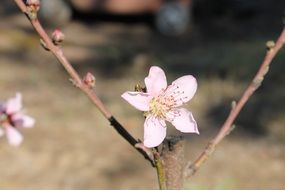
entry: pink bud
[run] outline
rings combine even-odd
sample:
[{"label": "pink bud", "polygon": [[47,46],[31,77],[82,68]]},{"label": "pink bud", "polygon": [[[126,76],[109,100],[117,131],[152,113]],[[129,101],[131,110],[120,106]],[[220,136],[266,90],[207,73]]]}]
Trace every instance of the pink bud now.
[{"label": "pink bud", "polygon": [[96,80],[94,76],[94,75],[89,72],[84,76],[83,81],[87,86],[91,88],[95,87],[95,84]]},{"label": "pink bud", "polygon": [[55,45],[57,45],[61,43],[65,39],[65,35],[62,33],[60,29],[55,29],[53,33],[52,34],[52,40]]}]

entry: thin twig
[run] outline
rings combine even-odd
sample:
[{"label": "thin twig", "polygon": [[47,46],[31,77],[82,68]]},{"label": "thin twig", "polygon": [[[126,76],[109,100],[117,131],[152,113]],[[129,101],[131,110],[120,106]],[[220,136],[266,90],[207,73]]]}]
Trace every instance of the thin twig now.
[{"label": "thin twig", "polygon": [[162,190],[167,190],[166,182],[166,178],[165,167],[163,163],[163,161],[161,157],[159,152],[155,151],[153,154],[154,156],[154,160],[157,173],[159,185],[159,189]]},{"label": "thin twig", "polygon": [[36,31],[40,37],[42,42],[44,43],[44,47],[50,51],[57,59],[69,74],[74,84],[83,92],[84,92],[100,111],[106,119],[108,119],[110,123],[119,134],[151,163],[153,167],[153,161],[146,152],[139,148],[136,148],[135,145],[139,142],[130,134],[127,131],[112,115],[97,95],[94,90],[90,89],[90,87],[84,83],[83,83],[81,78],[77,72],[72,66],[65,56],[62,49],[54,44],[39,21],[36,17],[31,18],[30,13],[25,4],[22,0],[14,0],[16,4],[20,9],[28,18],[31,24]]},{"label": "thin twig", "polygon": [[273,59],[285,43],[285,27],[279,37],[276,43],[270,42],[267,44],[268,50],[266,55],[260,67],[255,76],[249,85],[246,89],[238,102],[233,106],[231,111],[228,116],[217,135],[210,141],[204,150],[192,164],[187,168],[186,167],[185,173],[186,177],[189,177],[195,174],[195,173],[201,166],[209,157],[215,150],[216,146],[230,133],[233,127],[233,123],[240,112],[248,100],[261,84],[263,80],[269,69],[269,67]]}]

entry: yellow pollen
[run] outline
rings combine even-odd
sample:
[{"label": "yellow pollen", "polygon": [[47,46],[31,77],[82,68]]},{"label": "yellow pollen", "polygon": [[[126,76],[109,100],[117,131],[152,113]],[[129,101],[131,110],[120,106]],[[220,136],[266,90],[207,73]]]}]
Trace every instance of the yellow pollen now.
[{"label": "yellow pollen", "polygon": [[170,111],[172,107],[171,105],[172,105],[166,97],[162,96],[156,96],[158,97],[154,97],[150,102],[149,106],[150,108],[148,112],[144,114],[148,115],[150,114],[155,116],[156,117],[165,119],[166,115],[166,113]]}]

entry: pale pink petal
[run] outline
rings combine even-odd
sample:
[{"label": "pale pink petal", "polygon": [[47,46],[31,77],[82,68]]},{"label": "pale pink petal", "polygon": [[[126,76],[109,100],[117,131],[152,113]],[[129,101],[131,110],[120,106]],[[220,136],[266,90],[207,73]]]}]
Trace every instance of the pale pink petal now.
[{"label": "pale pink petal", "polygon": [[148,77],[145,78],[145,83],[147,91],[150,95],[154,96],[158,95],[161,91],[162,90],[166,89],[167,85],[167,82],[166,77],[164,72],[161,68],[156,66],[152,66],[150,69]]},{"label": "pale pink petal", "polygon": [[149,148],[155,147],[161,144],[164,139],[166,136],[166,128],[165,123],[163,120],[159,120],[153,116],[148,116],[145,121],[144,126],[144,146],[148,147]]},{"label": "pale pink petal", "polygon": [[35,123],[35,119],[29,116],[25,115],[24,115],[22,119],[23,119],[23,123],[22,126],[26,128],[32,128],[33,127]]},{"label": "pale pink petal", "polygon": [[12,117],[12,120],[16,127],[17,126],[22,127],[29,128],[33,127],[35,123],[35,119],[29,116],[25,115],[21,113],[16,113],[18,114],[14,114]]},{"label": "pale pink petal", "polygon": [[128,91],[121,95],[122,99],[123,98],[133,106],[139,110],[142,111],[148,111],[149,109],[149,102],[153,98],[146,93],[138,92],[132,92]]},{"label": "pale pink petal", "polygon": [[20,145],[23,140],[23,138],[21,134],[13,127],[8,127],[4,128],[6,129],[6,134],[8,141],[9,144],[15,146],[16,146]]},{"label": "pale pink petal", "polygon": [[191,75],[188,75],[181,77],[172,82],[172,84],[169,89],[165,92],[168,93],[168,92],[171,93],[175,98],[176,102],[176,106],[179,106],[186,102],[188,102],[194,95],[197,89],[197,82],[195,78]]},{"label": "pale pink petal", "polygon": [[171,122],[173,124],[176,129],[184,133],[195,133],[199,134],[199,133],[198,129],[197,124],[191,112],[186,109],[182,108],[175,110],[175,113],[172,113],[176,115],[177,116],[168,121]]},{"label": "pale pink petal", "polygon": [[15,97],[13,98],[8,99],[7,103],[6,104],[6,113],[8,114],[12,114],[17,112],[21,110],[22,108],[22,98],[21,93],[17,93]]}]

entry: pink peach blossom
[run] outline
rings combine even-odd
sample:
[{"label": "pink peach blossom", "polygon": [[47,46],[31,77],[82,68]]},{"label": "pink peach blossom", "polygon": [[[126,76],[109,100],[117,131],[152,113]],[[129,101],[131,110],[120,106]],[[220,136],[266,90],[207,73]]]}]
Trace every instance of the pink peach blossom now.
[{"label": "pink peach blossom", "polygon": [[179,108],[185,103],[192,99],[197,89],[197,82],[195,78],[191,75],[186,75],[179,78],[173,81],[171,85],[167,86],[167,82],[165,74],[163,70],[156,66],[150,67],[149,76],[145,78],[146,92],[135,92],[127,91],[121,96],[132,105],[139,110],[143,111],[145,113],[146,119],[144,123],[144,145],[149,148],[158,146],[163,141],[166,136],[166,125],[165,121],[169,122],[178,130],[184,133],[195,133],[199,134],[197,124],[191,112],[184,108]]},{"label": "pink peach blossom", "polygon": [[16,146],[20,145],[23,140],[23,135],[22,137],[21,133],[16,129],[22,127],[26,128],[30,128],[34,126],[35,121],[33,118],[22,113],[22,97],[20,93],[17,93],[15,97],[9,99],[5,102],[2,104],[0,104],[0,137],[4,135],[5,134],[7,138],[10,145]]}]

